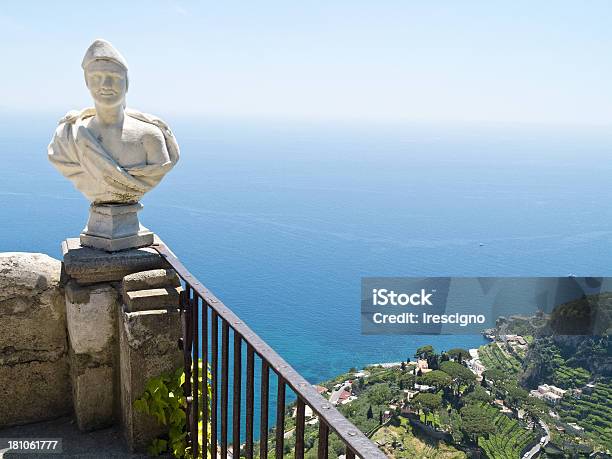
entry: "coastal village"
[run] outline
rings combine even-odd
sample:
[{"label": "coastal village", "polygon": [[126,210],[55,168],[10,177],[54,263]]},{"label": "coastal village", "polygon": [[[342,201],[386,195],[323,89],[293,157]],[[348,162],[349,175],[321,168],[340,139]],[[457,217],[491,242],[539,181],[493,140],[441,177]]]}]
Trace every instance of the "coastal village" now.
[{"label": "coastal village", "polygon": [[[612,410],[608,404],[612,393],[612,382],[609,377],[593,373],[563,358],[548,340],[543,352],[541,343],[529,335],[498,334],[490,330],[486,334],[491,342],[476,349],[454,349],[438,352],[430,346],[420,347],[414,356],[401,362],[374,364],[360,370],[354,368],[332,380],[314,387],[392,458],[458,458],[479,457],[495,459],[565,458],[573,457],[610,458],[612,449]],[[537,358],[549,359],[554,365],[552,372],[533,384],[534,378],[525,383],[526,367]],[[306,407],[307,431],[312,433],[311,448],[305,457],[316,457],[316,430],[318,422],[313,412]],[[295,410],[286,422],[286,452],[290,454]],[[329,457],[344,458],[341,441],[334,442],[332,437]],[[547,351],[553,357],[537,355]]]}]

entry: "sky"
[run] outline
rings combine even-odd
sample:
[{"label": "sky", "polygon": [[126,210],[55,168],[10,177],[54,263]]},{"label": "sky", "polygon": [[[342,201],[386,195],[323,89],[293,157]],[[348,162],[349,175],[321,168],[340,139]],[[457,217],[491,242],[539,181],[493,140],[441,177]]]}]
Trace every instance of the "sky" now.
[{"label": "sky", "polygon": [[612,125],[612,3],[607,0],[572,1],[552,0],[484,1],[337,0],[317,1],[157,1],[109,2],[57,1],[5,1],[0,12],[0,57],[4,63],[0,88],[0,112],[57,113],[58,117],[69,110],[91,105],[80,66],[84,52],[95,37],[110,40],[127,59],[130,69],[129,106],[163,116],[279,118],[396,121],[495,122],[577,125]]}]

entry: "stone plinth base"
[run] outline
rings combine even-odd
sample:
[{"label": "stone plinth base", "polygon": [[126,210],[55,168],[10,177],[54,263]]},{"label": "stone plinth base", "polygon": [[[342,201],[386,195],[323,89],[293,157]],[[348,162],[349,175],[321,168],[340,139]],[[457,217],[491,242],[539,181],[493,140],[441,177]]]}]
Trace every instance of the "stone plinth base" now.
[{"label": "stone plinth base", "polygon": [[[152,247],[133,249],[112,253],[83,246],[77,238],[69,238],[62,243],[62,250],[64,258],[63,266],[65,274],[80,284],[121,281],[126,275],[142,271],[169,267],[165,260]],[[159,239],[155,237],[154,244],[161,243]]]},{"label": "stone plinth base", "polygon": [[144,207],[139,203],[131,204],[91,204],[88,222],[80,236],[80,243],[85,246],[110,252],[149,246],[154,242],[154,234],[139,223],[137,213]]}]

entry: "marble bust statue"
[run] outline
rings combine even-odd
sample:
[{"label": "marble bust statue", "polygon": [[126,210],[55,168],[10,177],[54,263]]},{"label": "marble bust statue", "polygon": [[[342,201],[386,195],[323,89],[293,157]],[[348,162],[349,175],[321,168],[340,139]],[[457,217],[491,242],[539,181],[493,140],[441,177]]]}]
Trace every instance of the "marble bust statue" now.
[{"label": "marble bust statue", "polygon": [[68,113],[61,119],[48,149],[48,159],[91,203],[88,222],[80,237],[82,245],[110,251],[114,251],[146,246],[153,243],[153,234],[139,223],[137,213],[142,207],[140,201],[144,194],[157,185],[168,171],[173,168],[179,158],[178,144],[168,126],[157,117],[126,108],[125,99],[128,88],[128,68],[126,60],[108,41],[95,40],[87,50],[82,62],[86,84],[94,103],[94,107]]}]

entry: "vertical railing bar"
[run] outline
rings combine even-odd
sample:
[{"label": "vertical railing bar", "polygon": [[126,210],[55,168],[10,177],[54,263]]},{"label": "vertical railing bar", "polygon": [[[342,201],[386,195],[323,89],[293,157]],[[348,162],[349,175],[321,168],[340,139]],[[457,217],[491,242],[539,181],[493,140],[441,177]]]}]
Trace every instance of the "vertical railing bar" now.
[{"label": "vertical railing bar", "polygon": [[209,382],[208,377],[209,373],[208,368],[208,352],[209,348],[208,341],[208,306],[202,298],[202,363],[203,361],[202,370],[202,378],[203,382],[202,386],[203,404],[202,402],[203,414],[203,431],[202,456],[205,457],[208,450],[208,435],[209,405],[208,386]]},{"label": "vertical railing bar", "polygon": [[183,385],[183,392],[186,399],[187,436],[188,434],[187,443],[193,445],[193,440],[192,435],[193,429],[192,402],[193,400],[191,382],[192,356],[192,349],[193,339],[192,334],[193,322],[191,305],[189,300],[191,289],[190,285],[186,283],[185,289],[180,296],[182,305],[183,323],[183,349],[184,365],[185,381]]},{"label": "vertical railing bar", "polygon": [[267,362],[262,359],[261,366],[261,381],[260,404],[260,459],[268,459],[268,428],[269,430],[268,421],[269,399],[269,366]]},{"label": "vertical railing bar", "polygon": [[275,458],[282,458],[284,449],[284,432],[285,410],[285,392],[286,386],[282,377],[278,375],[277,405],[276,422],[276,439]]},{"label": "vertical railing bar", "polygon": [[318,459],[328,459],[328,444],[329,428],[323,419],[319,417],[318,454]]},{"label": "vertical railing bar", "polygon": [[192,288],[192,295],[191,303],[193,330],[193,352],[194,356],[193,387],[193,404],[192,409],[193,413],[192,438],[194,457],[198,457],[199,449],[199,399],[200,395],[199,386],[199,312],[199,298],[194,290]]},{"label": "vertical railing bar", "polygon": [[221,367],[222,371],[221,378],[221,437],[221,455],[222,459],[227,459],[228,435],[228,365],[229,343],[229,323],[222,318],[222,362]]},{"label": "vertical railing bar", "polygon": [[251,345],[247,345],[247,360],[246,393],[246,455],[247,459],[252,459],[254,454],[253,447],[253,426],[254,404],[254,351]]},{"label": "vertical railing bar", "polygon": [[345,458],[348,459],[355,459],[355,454],[349,446],[347,444],[346,449]]},{"label": "vertical railing bar", "polygon": [[242,364],[242,340],[239,334],[234,329],[233,361],[234,359],[233,380],[233,418],[232,422],[233,444],[233,457],[240,458],[240,438],[241,408]]},{"label": "vertical railing bar", "polygon": [[212,459],[217,458],[217,441],[218,423],[217,415],[218,405],[217,401],[218,395],[218,379],[217,375],[218,369],[218,315],[216,311],[212,310],[211,313],[211,400],[211,444],[210,446]]},{"label": "vertical railing bar", "polygon": [[295,459],[304,459],[304,445],[305,423],[305,404],[301,397],[300,398],[298,394],[296,413],[296,423],[295,434],[296,438],[295,449]]}]

